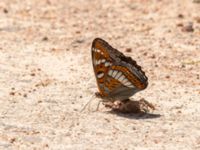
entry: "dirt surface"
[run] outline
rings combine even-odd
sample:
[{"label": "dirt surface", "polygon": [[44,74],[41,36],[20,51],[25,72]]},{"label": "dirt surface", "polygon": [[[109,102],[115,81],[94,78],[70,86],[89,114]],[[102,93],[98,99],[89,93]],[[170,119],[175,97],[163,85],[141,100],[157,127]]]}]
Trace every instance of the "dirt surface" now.
[{"label": "dirt surface", "polygon": [[[24,1],[16,0],[0,1],[0,104],[0,149],[74,149],[89,149],[151,150],[178,149],[183,150],[200,149],[200,12],[200,3],[196,0],[126,0],[122,1],[108,0],[99,1],[85,0],[70,1],[66,0],[28,0]],[[99,111],[94,112],[87,109],[83,112],[79,112],[97,91],[97,87],[91,61],[91,46],[92,40],[97,37],[101,37],[126,55],[132,57],[142,67],[149,79],[149,84],[147,89],[134,95],[131,99],[138,100],[142,98],[155,105],[156,110],[145,114],[127,114],[115,113],[101,105]],[[99,98],[94,98],[93,103],[98,102]],[[89,108],[95,109],[96,103]]]}]

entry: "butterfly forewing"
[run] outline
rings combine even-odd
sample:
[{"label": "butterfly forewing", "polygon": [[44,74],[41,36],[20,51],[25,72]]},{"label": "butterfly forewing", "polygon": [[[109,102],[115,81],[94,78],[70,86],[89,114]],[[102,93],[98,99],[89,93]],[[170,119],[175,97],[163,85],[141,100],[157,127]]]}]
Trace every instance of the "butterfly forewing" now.
[{"label": "butterfly forewing", "polygon": [[103,42],[99,39],[95,39],[92,44],[92,58],[93,66],[98,87],[100,94],[100,95],[105,96],[109,95],[105,92],[104,87],[105,86],[104,83],[109,69],[112,64],[112,59],[111,59],[106,47]]}]

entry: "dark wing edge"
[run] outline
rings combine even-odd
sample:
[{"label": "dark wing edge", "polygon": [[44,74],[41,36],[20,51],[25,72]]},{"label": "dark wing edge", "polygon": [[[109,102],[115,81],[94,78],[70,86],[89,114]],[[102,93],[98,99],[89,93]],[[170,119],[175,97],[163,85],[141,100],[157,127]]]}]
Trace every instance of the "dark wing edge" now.
[{"label": "dark wing edge", "polygon": [[145,84],[144,89],[148,86],[148,78],[145,73],[142,69],[140,65],[136,64],[138,63],[130,57],[127,57],[123,55],[121,55],[120,58],[123,62],[127,63],[129,67],[128,68],[135,76],[136,74],[136,76],[139,80]]}]

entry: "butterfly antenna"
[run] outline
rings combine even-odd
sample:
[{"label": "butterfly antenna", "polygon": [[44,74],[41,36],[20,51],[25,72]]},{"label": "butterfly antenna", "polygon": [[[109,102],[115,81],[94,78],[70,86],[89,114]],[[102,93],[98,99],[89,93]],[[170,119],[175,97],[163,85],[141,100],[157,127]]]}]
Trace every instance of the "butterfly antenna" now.
[{"label": "butterfly antenna", "polygon": [[92,95],[92,97],[90,99],[84,106],[81,110],[80,112],[83,112],[86,108],[87,106],[91,104],[92,101],[95,96],[96,95]]}]

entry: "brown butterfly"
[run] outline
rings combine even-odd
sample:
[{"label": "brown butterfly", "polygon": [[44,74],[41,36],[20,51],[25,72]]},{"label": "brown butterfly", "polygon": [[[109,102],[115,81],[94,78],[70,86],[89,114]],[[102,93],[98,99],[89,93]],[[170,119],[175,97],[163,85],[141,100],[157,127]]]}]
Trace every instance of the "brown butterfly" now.
[{"label": "brown butterfly", "polygon": [[[118,111],[122,112],[136,112],[140,112],[140,105],[145,106],[144,110],[149,107],[154,109],[153,105],[144,100],[138,102],[134,101],[129,101],[130,97],[139,91],[143,90],[147,87],[148,83],[148,79],[145,74],[141,69],[141,68],[131,57],[127,57],[116,49],[111,46],[105,41],[99,38],[95,38],[92,43],[92,62],[95,75],[99,91],[95,95],[103,99],[103,102],[111,102],[104,105]],[[82,110],[84,110],[90,101],[89,101]],[[115,106],[115,100],[117,104]],[[99,106],[98,103],[97,110]],[[120,101],[122,103],[118,103]]]},{"label": "brown butterfly", "polygon": [[106,101],[110,101],[115,102],[113,101],[118,100],[123,101],[128,99],[137,92],[143,90],[147,87],[148,83],[148,79],[143,71],[142,71],[140,66],[130,57],[128,57],[123,54],[116,49],[111,46],[105,41],[103,39],[97,38],[93,40],[92,47],[92,61],[95,75],[99,91],[97,95]]}]

